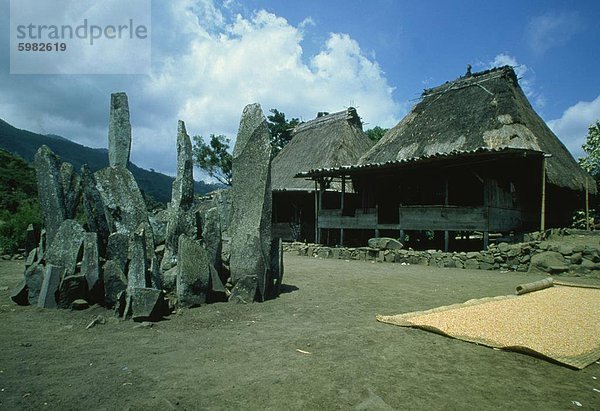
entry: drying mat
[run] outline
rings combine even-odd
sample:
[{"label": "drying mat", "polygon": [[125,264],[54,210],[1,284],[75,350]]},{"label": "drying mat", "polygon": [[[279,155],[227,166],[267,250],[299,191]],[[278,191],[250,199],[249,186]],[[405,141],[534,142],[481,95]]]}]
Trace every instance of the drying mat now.
[{"label": "drying mat", "polygon": [[600,290],[596,287],[579,287],[572,284],[563,284],[555,283],[553,287],[518,296],[506,296],[477,299],[458,304],[423,311],[391,316],[377,316],[377,321],[402,326],[420,328],[454,338],[501,349],[521,352],[551,360],[578,369],[582,369],[600,358]]}]

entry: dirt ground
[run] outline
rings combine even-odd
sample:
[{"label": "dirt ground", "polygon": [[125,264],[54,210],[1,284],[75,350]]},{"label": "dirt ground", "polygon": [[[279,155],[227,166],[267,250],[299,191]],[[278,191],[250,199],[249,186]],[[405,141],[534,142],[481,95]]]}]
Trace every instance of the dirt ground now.
[{"label": "dirt ground", "polygon": [[[543,278],[537,275],[335,260],[324,260],[286,255],[285,292],[277,299],[259,304],[243,305],[219,303],[182,311],[148,329],[130,321],[111,321],[87,330],[86,325],[99,314],[110,318],[112,313],[98,306],[82,311],[52,310],[15,306],[9,298],[10,290],[22,277],[23,262],[0,261],[0,409],[277,409],[560,409],[600,409],[600,378],[600,365],[595,363],[580,372],[522,354],[495,350],[415,329],[397,327],[376,322],[375,314],[396,314],[462,302],[469,299],[513,293],[517,284]],[[581,280],[598,284],[600,280]]]}]

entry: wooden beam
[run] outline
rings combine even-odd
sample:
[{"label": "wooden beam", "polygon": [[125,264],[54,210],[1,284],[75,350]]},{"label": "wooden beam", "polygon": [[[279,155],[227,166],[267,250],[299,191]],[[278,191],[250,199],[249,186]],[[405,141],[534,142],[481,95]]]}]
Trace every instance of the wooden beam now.
[{"label": "wooden beam", "polygon": [[546,211],[545,207],[546,201],[546,160],[545,155],[542,159],[542,167],[541,196],[541,200],[540,223],[540,231],[545,231],[545,217]]},{"label": "wooden beam", "polygon": [[318,183],[316,179],[315,181],[315,235],[314,239],[315,243],[318,243],[318,236],[319,228],[318,222],[319,218],[318,193]]}]

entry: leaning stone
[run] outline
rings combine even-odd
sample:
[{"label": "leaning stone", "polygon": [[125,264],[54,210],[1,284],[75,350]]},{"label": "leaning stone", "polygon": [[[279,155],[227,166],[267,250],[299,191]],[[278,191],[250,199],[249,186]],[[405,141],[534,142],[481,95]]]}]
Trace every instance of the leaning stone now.
[{"label": "leaning stone", "polygon": [[19,305],[25,306],[29,304],[28,293],[28,289],[27,284],[24,278],[19,284],[12,289],[10,297],[13,302]]},{"label": "leaning stone", "polygon": [[271,236],[271,206],[272,202],[271,181],[271,155],[270,136],[267,122],[259,104],[252,104],[245,107],[241,119],[236,143],[234,148],[232,163],[233,185],[232,191],[233,203],[233,214],[229,232],[232,236],[230,267],[232,280],[234,285],[240,280],[249,276],[256,277],[260,300],[264,299],[270,262]]},{"label": "leaning stone", "polygon": [[131,139],[131,128],[127,94],[123,92],[111,94],[109,125],[108,137],[109,155],[109,163],[111,167],[127,167],[130,159]]},{"label": "leaning stone", "polygon": [[59,287],[58,304],[58,308],[70,308],[74,300],[86,298],[88,288],[85,276],[81,275],[72,275],[63,277]]},{"label": "leaning stone", "polygon": [[563,256],[559,253],[554,251],[545,251],[535,255],[531,259],[530,266],[528,272],[533,273],[556,274],[568,271],[568,267],[565,263]]},{"label": "leaning stone", "polygon": [[61,186],[63,191],[64,205],[66,212],[66,216],[71,219],[75,217],[81,196],[81,178],[74,169],[72,164],[65,162],[61,164],[60,173]]},{"label": "leaning stone", "polygon": [[55,265],[63,268],[64,272],[63,276],[70,276],[75,274],[78,262],[81,261],[83,253],[83,245],[85,236],[85,232],[79,223],[74,220],[65,220],[58,229],[54,238],[50,243],[45,258],[47,263]]},{"label": "leaning stone", "polygon": [[108,260],[104,265],[104,281],[105,303],[108,307],[112,307],[117,303],[119,294],[127,288],[127,280],[120,266],[120,264],[112,260]]},{"label": "leaning stone", "polygon": [[99,249],[100,255],[105,255],[108,238],[110,234],[101,196],[96,187],[96,179],[86,163],[81,168],[82,201],[87,224],[89,231],[97,233],[98,237]]},{"label": "leaning stone", "polygon": [[62,271],[59,267],[49,264],[45,268],[43,279],[37,304],[40,308],[57,308],[57,295],[61,280],[61,275]]},{"label": "leaning stone", "polygon": [[136,287],[128,289],[127,293],[131,299],[132,320],[137,321],[156,321],[162,318],[164,310],[164,295],[162,291],[154,288],[139,288]]},{"label": "leaning stone", "polygon": [[235,285],[231,291],[231,295],[229,297],[229,302],[244,303],[250,303],[254,301],[257,291],[257,280],[256,276],[246,276],[239,280]]},{"label": "leaning stone", "polygon": [[71,217],[67,213],[61,179],[61,173],[60,173],[62,162],[47,146],[43,145],[37,151],[34,158],[34,166],[36,173],[39,200],[43,223],[47,231],[49,240],[52,240],[63,221]]},{"label": "leaning stone", "polygon": [[209,265],[209,256],[207,252],[198,241],[181,234],[179,241],[179,245],[177,269],[177,296],[181,306],[185,306],[189,307],[204,304],[208,293],[211,275]]},{"label": "leaning stone", "polygon": [[[133,176],[127,169],[121,167],[115,168],[109,168],[100,170],[94,174],[96,181],[96,186],[100,194],[104,207],[104,211],[110,232],[115,233],[130,234],[136,231],[140,224],[148,224],[148,215],[143,197]],[[152,229],[149,227],[146,233],[147,237],[147,246],[152,245],[151,250],[154,251],[154,242],[152,236]]]},{"label": "leaning stone", "polygon": [[25,280],[27,285],[28,293],[28,303],[32,305],[37,304],[43,280],[44,274],[44,266],[40,264],[34,264],[25,271]]},{"label": "leaning stone", "polygon": [[27,268],[34,264],[34,263],[38,261],[38,248],[36,247],[29,252],[25,263],[25,268]]},{"label": "leaning stone", "polygon": [[395,250],[399,250],[403,248],[403,244],[399,241],[393,238],[381,237],[375,237],[377,238],[372,238],[368,240],[368,247],[375,248],[381,250],[391,249]]}]

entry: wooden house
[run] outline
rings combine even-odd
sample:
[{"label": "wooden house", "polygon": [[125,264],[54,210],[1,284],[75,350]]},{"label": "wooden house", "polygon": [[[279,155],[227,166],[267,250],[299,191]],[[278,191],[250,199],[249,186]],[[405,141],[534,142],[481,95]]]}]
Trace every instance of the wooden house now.
[{"label": "wooden house", "polygon": [[[588,192],[595,195],[596,189],[592,179],[579,166],[565,147],[533,109],[520,87],[513,68],[507,66],[465,76],[423,92],[421,100],[403,120],[393,128],[354,165],[342,167],[313,168],[296,176],[314,181],[319,189],[316,195],[317,220],[315,226],[316,240],[321,243],[342,244],[350,239],[362,241],[370,236],[385,235],[402,238],[407,231],[414,230],[413,237],[423,231],[430,231],[439,238],[445,249],[451,248],[459,233],[480,232],[486,248],[490,233],[520,233],[569,224],[573,211],[584,207],[584,198]],[[332,184],[342,184],[342,193],[351,190],[359,194],[349,201],[343,196],[334,204],[317,201]]]},{"label": "wooden house", "polygon": [[[355,108],[351,108],[331,114],[320,113],[317,118],[300,124],[294,128],[291,140],[272,161],[271,173],[273,196],[273,235],[289,240],[315,241],[315,182],[293,178],[297,173],[313,168],[338,167],[344,165],[356,164],[361,156],[374,145],[362,130],[362,123]],[[332,184],[324,197],[324,201],[333,201],[340,196],[340,188]]]}]

